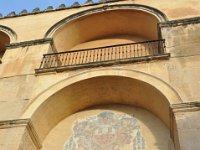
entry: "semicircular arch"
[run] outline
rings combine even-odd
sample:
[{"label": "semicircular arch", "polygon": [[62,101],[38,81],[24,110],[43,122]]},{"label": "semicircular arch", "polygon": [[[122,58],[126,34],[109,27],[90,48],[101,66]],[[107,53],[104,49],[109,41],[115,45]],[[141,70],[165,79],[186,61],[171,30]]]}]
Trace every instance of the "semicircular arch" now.
[{"label": "semicircular arch", "polygon": [[45,38],[53,38],[54,42],[54,48],[59,52],[82,49],[107,46],[111,44],[121,44],[139,42],[145,41],[156,40],[161,38],[157,23],[161,22],[166,21],[167,17],[160,11],[154,8],[142,5],[130,4],[119,4],[115,5],[104,6],[96,8],[85,10],[71,15],[65,18],[54,25],[45,33]]},{"label": "semicircular arch", "polygon": [[70,22],[74,20],[82,17],[88,15],[96,13],[110,10],[123,9],[128,9],[144,11],[149,13],[153,15],[161,22],[167,21],[168,19],[166,15],[164,13],[157,9],[149,6],[136,4],[116,4],[118,5],[114,5],[104,6],[100,7],[86,10],[73,14],[63,19],[55,24],[46,32],[44,37],[47,38],[51,38],[56,30],[63,26],[65,24]]},{"label": "semicircular arch", "polygon": [[169,84],[162,80],[156,77],[146,73],[138,71],[127,69],[117,68],[114,68],[110,69],[101,69],[90,71],[85,71],[69,77],[60,81],[53,85],[49,87],[45,90],[43,91],[34,98],[32,99],[32,103],[28,106],[24,114],[23,113],[23,117],[27,118],[31,117],[31,116],[42,103],[51,96],[62,89],[72,84],[77,83],[84,80],[96,77],[107,76],[118,76],[130,78],[145,82],[154,87],[164,95],[168,101],[170,105],[178,103],[182,101],[180,96],[179,95]]},{"label": "semicircular arch", "polygon": [[15,33],[16,32],[11,29],[11,28],[1,25],[0,26],[0,32],[2,32],[9,36],[10,40],[10,43],[13,43],[17,41],[17,34]]},{"label": "semicircular arch", "polygon": [[[91,71],[83,72],[65,79],[53,85],[41,93],[36,97],[32,101],[32,102],[25,111],[21,118],[31,118],[32,122],[36,122],[36,130],[43,131],[41,136],[39,137],[43,140],[50,130],[60,121],[66,117],[76,112],[86,108],[98,105],[113,104],[122,104],[135,106],[143,108],[151,112],[157,116],[169,127],[170,125],[170,119],[169,112],[171,104],[179,103],[181,99],[177,92],[169,85],[165,82],[160,79],[153,76],[145,73],[132,70],[115,68],[116,69],[102,69]],[[41,127],[41,124],[47,124],[44,122],[49,120],[47,119],[52,119],[52,123],[48,122],[49,126],[47,127],[45,126]]]}]

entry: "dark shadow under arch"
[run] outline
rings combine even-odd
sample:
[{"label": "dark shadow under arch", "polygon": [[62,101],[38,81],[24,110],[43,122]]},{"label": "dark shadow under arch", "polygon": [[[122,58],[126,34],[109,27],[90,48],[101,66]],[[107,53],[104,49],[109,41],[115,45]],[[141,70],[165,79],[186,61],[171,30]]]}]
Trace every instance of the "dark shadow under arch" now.
[{"label": "dark shadow under arch", "polygon": [[12,43],[16,42],[17,38],[17,35],[15,31],[8,27],[1,25],[0,26],[0,32],[2,32],[8,35],[10,39],[10,43]]}]

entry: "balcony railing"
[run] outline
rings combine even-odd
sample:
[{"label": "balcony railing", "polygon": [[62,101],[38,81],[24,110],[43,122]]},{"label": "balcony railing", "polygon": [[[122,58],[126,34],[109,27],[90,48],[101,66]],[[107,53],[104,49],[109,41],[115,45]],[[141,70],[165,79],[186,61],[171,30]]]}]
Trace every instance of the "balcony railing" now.
[{"label": "balcony railing", "polygon": [[118,45],[114,45],[103,47],[94,48],[88,49],[76,50],[57,53],[45,54],[44,55],[39,69],[34,70],[38,73],[52,71],[61,71],[69,69],[73,69],[78,68],[87,67],[102,66],[115,64],[120,63],[128,63],[142,61],[146,61],[154,59],[170,57],[168,53],[166,53],[165,46],[165,41],[163,40],[155,40],[153,41],[147,41],[135,43],[122,44]]}]

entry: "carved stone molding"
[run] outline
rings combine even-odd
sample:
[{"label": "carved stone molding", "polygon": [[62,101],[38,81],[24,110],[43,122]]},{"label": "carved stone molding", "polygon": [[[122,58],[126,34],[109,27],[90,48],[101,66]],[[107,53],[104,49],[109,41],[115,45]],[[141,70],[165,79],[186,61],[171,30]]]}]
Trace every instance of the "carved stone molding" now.
[{"label": "carved stone molding", "polygon": [[173,27],[187,25],[192,24],[196,24],[200,23],[200,17],[195,17],[191,18],[181,19],[169,21],[159,23],[159,27],[163,28],[164,27]]},{"label": "carved stone molding", "polygon": [[174,113],[179,112],[185,112],[196,111],[200,111],[200,102],[186,102],[188,103],[183,103],[175,104],[171,105],[172,110]]},{"label": "carved stone molding", "polygon": [[39,39],[28,41],[21,42],[17,43],[13,43],[5,46],[7,47],[5,48],[9,49],[21,47],[31,46],[36,45],[42,44],[51,43],[53,42],[52,38],[45,38],[43,39]]}]

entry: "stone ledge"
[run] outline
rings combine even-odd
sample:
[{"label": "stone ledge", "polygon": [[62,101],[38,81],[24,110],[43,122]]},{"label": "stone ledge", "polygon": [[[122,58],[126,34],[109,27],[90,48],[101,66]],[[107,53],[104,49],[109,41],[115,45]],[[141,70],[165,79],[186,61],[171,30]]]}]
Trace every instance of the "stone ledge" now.
[{"label": "stone ledge", "polygon": [[39,39],[28,41],[21,42],[17,43],[14,43],[6,45],[6,48],[9,49],[21,47],[31,46],[36,45],[48,43],[52,43],[53,41],[53,39],[51,38],[46,38],[44,39]]},{"label": "stone ledge", "polygon": [[200,23],[200,17],[195,17],[191,18],[188,18],[175,20],[163,22],[159,23],[159,27],[163,28],[164,27],[171,27],[182,26],[192,24],[196,24]]},{"label": "stone ledge", "polygon": [[188,102],[186,103],[175,104],[171,105],[171,107],[173,112],[185,112],[196,111],[200,111],[200,102]]},{"label": "stone ledge", "polygon": [[0,121],[0,129],[12,128],[22,126],[26,127],[27,130],[33,142],[38,149],[41,149],[42,147],[42,146],[37,133],[30,119],[16,119],[14,120],[6,120]]}]

